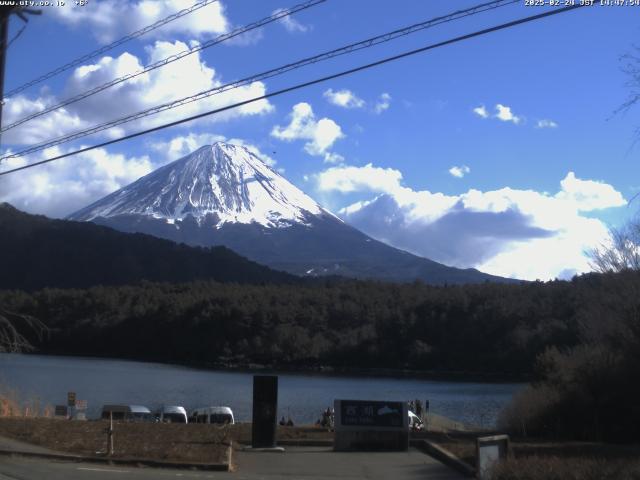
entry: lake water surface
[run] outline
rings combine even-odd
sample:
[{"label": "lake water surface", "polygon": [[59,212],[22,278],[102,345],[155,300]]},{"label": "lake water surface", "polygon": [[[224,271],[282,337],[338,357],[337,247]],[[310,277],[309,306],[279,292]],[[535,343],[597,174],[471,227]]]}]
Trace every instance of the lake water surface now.
[{"label": "lake water surface", "polygon": [[[21,400],[37,397],[42,404],[66,404],[67,391],[76,391],[78,399],[88,400],[88,418],[97,417],[103,404],[142,404],[152,409],[167,405],[183,405],[188,410],[204,406],[227,405],[233,409],[237,421],[250,421],[252,402],[252,373],[197,369],[180,366],[122,360],[34,355],[0,354],[0,386],[17,391]],[[400,378],[332,376],[328,375],[279,373],[279,417],[290,415],[295,423],[314,423],[319,417],[322,410],[333,404],[334,399],[401,400],[429,399],[430,411],[464,423],[487,427],[493,426],[501,409],[523,385],[522,384],[458,382]]]}]

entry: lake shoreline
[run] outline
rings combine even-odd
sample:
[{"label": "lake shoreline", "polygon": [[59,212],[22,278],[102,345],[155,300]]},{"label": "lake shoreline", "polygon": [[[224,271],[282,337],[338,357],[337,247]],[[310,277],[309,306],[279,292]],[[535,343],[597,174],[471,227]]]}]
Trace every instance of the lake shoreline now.
[{"label": "lake shoreline", "polygon": [[184,367],[207,371],[265,374],[293,374],[336,377],[378,378],[389,378],[426,380],[448,382],[508,384],[506,383],[527,383],[532,379],[526,376],[513,374],[488,372],[448,371],[348,367],[340,367],[321,365],[303,365],[297,366],[284,364],[270,365],[251,363],[217,362],[183,362],[156,358],[117,356],[95,356],[87,354],[74,354],[54,352],[26,352],[25,355],[35,355],[78,358],[131,361]]}]

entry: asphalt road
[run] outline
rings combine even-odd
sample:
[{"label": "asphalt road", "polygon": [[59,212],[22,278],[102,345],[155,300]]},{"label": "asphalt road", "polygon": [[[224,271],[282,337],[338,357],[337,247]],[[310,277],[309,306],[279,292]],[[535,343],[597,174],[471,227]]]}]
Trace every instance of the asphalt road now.
[{"label": "asphalt road", "polygon": [[266,480],[292,479],[301,480],[368,479],[374,480],[383,479],[406,480],[420,479],[425,480],[456,480],[465,478],[423,453],[413,449],[408,452],[362,453],[336,453],[323,447],[287,448],[286,453],[235,452],[236,472],[216,472],[112,466],[93,463],[62,462],[22,457],[0,456],[0,480],[109,480],[128,479],[138,480],[165,479],[205,479]]},{"label": "asphalt road", "polygon": [[105,479],[118,480],[132,479],[136,480],[159,479],[196,479],[219,478],[235,478],[230,474],[225,473],[226,477],[221,477],[219,472],[204,472],[163,469],[157,469],[113,466],[91,463],[62,462],[21,457],[0,457],[0,480],[101,480]]}]

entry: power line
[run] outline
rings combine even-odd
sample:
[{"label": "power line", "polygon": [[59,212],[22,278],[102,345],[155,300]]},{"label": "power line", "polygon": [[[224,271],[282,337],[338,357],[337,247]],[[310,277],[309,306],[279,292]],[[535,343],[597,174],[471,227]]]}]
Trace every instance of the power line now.
[{"label": "power line", "polygon": [[12,44],[12,43],[18,39],[25,30],[28,24],[26,22],[15,35],[9,40],[7,44],[7,48],[9,48]]},{"label": "power line", "polygon": [[313,64],[389,41],[418,31],[465,17],[519,2],[521,0],[495,0],[466,9],[457,11],[450,14],[438,17],[403,28],[310,57],[236,81],[175,100],[114,120],[80,131],[58,137],[1,158],[0,160],[22,156],[75,140],[142,118],[185,105],[258,81],[268,79],[308,65]]},{"label": "power line", "polygon": [[256,29],[285,17],[325,2],[327,0],[308,0],[308,1],[297,5],[288,9],[278,11],[269,16],[250,24],[236,29],[226,34],[221,35],[213,39],[156,62],[137,71],[117,78],[47,108],[41,111],[36,112],[2,128],[0,132],[4,132],[28,121],[89,97],[114,86],[186,57],[187,56],[228,40],[249,31]]},{"label": "power line", "polygon": [[190,7],[183,9],[139,30],[131,33],[109,44],[84,55],[73,60],[18,87],[17,87],[5,94],[4,99],[21,92],[32,86],[49,79],[67,70],[79,65],[142,35],[156,29],[208,5],[218,1],[219,0],[201,0]]},{"label": "power line", "polygon": [[570,6],[564,7],[519,19],[440,42],[409,51],[323,77],[298,84],[250,99],[189,117],[94,145],[63,154],[27,165],[0,172],[0,176],[5,175],[55,161],[60,159],[117,143],[161,130],[208,116],[287,93],[365,70],[420,53],[437,48],[509,28],[587,6],[588,4],[577,4]]}]

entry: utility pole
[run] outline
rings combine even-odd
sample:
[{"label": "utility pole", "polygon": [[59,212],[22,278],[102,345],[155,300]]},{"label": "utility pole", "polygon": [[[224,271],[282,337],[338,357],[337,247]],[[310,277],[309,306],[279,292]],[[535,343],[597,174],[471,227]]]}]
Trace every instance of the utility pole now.
[{"label": "utility pole", "polygon": [[10,15],[16,7],[11,7],[3,6],[0,12],[0,40],[1,44],[0,49],[0,129],[2,126],[2,118],[4,102],[4,81],[5,73],[6,55],[8,43],[9,19]]},{"label": "utility pole", "polygon": [[[36,15],[40,15],[42,11],[24,7],[14,6],[1,6],[0,9],[0,90],[0,129],[2,127],[4,100],[4,85],[6,58],[9,40],[8,39],[10,15],[15,13],[23,22],[27,23],[28,19],[25,14]],[[0,134],[0,147],[1,145],[1,132]]]}]

